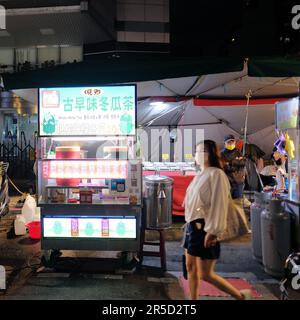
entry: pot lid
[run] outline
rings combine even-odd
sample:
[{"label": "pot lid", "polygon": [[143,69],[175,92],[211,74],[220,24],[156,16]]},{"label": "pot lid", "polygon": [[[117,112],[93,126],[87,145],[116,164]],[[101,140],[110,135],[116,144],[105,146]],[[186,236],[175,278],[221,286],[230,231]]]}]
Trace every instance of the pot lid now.
[{"label": "pot lid", "polygon": [[147,182],[152,183],[166,183],[168,184],[173,183],[173,179],[169,177],[165,176],[155,175],[144,176],[144,180],[147,184]]}]

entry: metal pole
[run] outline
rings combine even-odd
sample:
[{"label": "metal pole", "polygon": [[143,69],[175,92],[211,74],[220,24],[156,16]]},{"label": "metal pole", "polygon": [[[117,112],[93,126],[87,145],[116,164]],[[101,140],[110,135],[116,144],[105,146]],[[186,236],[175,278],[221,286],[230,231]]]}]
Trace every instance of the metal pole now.
[{"label": "metal pole", "polygon": [[246,113],[245,123],[244,130],[244,136],[243,153],[243,158],[245,155],[246,148],[247,136],[247,131],[248,121],[249,109],[249,105],[252,92],[250,88],[248,92],[246,95],[247,100]]}]

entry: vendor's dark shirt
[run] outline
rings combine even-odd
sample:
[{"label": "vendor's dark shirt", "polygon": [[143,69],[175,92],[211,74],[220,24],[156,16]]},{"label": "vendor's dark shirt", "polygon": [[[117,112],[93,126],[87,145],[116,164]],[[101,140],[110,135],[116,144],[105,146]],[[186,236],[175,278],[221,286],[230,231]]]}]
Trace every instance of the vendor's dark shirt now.
[{"label": "vendor's dark shirt", "polygon": [[240,152],[236,149],[232,150],[224,149],[221,151],[221,155],[223,162],[224,160],[224,170],[228,177],[231,187],[231,194],[233,199],[242,197],[244,187],[244,183],[240,184],[237,184],[234,178],[233,179],[232,168],[231,170],[233,160],[242,156],[241,152]]},{"label": "vendor's dark shirt", "polygon": [[227,163],[230,163],[235,159],[242,156],[241,152],[236,149],[231,150],[225,149],[224,148],[221,152],[222,159]]}]

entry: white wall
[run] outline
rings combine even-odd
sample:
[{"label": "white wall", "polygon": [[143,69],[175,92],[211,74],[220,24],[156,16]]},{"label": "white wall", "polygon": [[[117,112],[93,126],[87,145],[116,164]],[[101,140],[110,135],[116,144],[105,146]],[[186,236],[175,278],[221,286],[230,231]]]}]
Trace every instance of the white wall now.
[{"label": "white wall", "polygon": [[159,22],[169,22],[169,0],[118,0],[117,5],[117,20],[128,21],[138,21]]},{"label": "white wall", "polygon": [[16,64],[21,63],[25,63],[23,62],[28,61],[33,65],[35,65],[37,62],[36,52],[36,48],[17,48],[16,51]]},{"label": "white wall", "polygon": [[[170,145],[169,132],[167,128],[157,127],[152,127],[150,128],[138,129],[138,134],[140,138],[141,143],[141,147],[142,159],[146,161],[159,162],[159,141],[162,136],[162,154],[169,155],[170,158]],[[170,161],[168,158],[166,161]]]},{"label": "white wall", "polygon": [[72,61],[77,60],[77,62],[82,61],[83,57],[83,50],[82,46],[74,46],[70,47],[62,47],[61,50],[61,63],[74,62]]},{"label": "white wall", "polygon": [[55,47],[46,47],[44,48],[38,48],[38,63],[41,64],[46,61],[49,61],[54,60],[56,64],[57,63],[59,62],[59,48]]},{"label": "white wall", "polygon": [[[169,0],[118,0],[117,5],[117,21],[146,22],[152,22],[169,23]],[[118,31],[117,35],[118,41],[125,42],[123,41],[132,42],[140,42],[163,43],[169,43],[169,32],[149,32],[141,30],[136,30],[136,32],[132,31]]]},{"label": "white wall", "polygon": [[6,65],[13,65],[14,61],[14,53],[12,48],[0,48],[0,66],[1,64]]}]

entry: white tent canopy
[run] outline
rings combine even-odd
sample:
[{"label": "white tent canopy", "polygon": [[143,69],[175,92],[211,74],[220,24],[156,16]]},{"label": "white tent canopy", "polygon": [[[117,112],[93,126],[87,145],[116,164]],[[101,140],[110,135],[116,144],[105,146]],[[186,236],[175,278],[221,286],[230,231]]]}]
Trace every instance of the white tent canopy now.
[{"label": "white tent canopy", "polygon": [[[140,100],[138,106],[138,123],[140,127],[147,128],[149,141],[150,128],[167,128],[171,129],[177,126],[180,130],[187,129],[204,129],[205,138],[214,140],[222,147],[224,136],[230,133],[238,138],[243,137],[244,132],[247,108],[246,94],[251,92],[250,100],[255,99],[283,97],[287,98],[297,96],[298,94],[299,78],[295,77],[280,78],[264,77],[248,77],[246,65],[243,71],[219,74],[214,74],[197,77],[190,77],[141,82],[137,84],[138,96]],[[271,102],[266,100],[254,105],[250,105],[247,124],[247,142],[255,144],[261,148],[268,156],[272,153],[273,145],[276,138],[275,129],[275,100]],[[159,100],[164,101],[168,97],[218,99],[243,99],[240,105],[229,106],[228,103],[224,106],[218,102],[215,106],[211,101],[208,106],[195,106],[191,100],[176,102],[167,102],[162,105],[150,105],[151,102]],[[157,161],[159,146],[154,144],[157,150],[153,155],[154,147],[148,148],[148,160],[151,154]],[[175,146],[175,160],[183,160],[179,153],[177,155]],[[193,142],[197,142],[194,133]],[[167,136],[166,131],[162,135]]]},{"label": "white tent canopy", "polygon": [[[138,121],[139,127],[144,129],[147,133],[147,139],[150,140],[151,130],[164,129],[168,129],[171,131],[174,127],[183,131],[188,129],[193,131],[192,139],[197,142],[196,129],[204,129],[204,138],[214,140],[221,146],[223,145],[224,137],[229,134],[233,134],[237,138],[242,137],[245,124],[246,112],[246,106],[237,106],[229,107],[215,106],[203,107],[195,106],[192,100],[182,102],[170,103],[166,103],[162,105],[150,105],[151,98],[139,103]],[[247,142],[258,145],[267,155],[271,154],[276,136],[274,122],[275,122],[274,105],[257,105],[249,107],[247,138]],[[148,156],[144,157],[149,160],[149,153],[158,162],[158,144],[155,149],[152,145],[151,152],[148,147]],[[177,154],[175,160],[182,161],[183,157]],[[161,133],[166,140],[167,131]],[[146,145],[146,141],[142,139],[142,145]]]},{"label": "white tent canopy", "polygon": [[263,98],[294,96],[298,95],[299,78],[297,77],[278,78],[270,77],[248,77],[246,67],[243,71],[217,74],[204,75],[199,77],[188,77],[172,79],[166,79],[162,80],[141,82],[137,84],[138,93],[138,97],[169,96],[192,96],[202,98],[244,98],[250,89],[251,89],[253,98]]},{"label": "white tent canopy", "polygon": [[[284,97],[288,98],[298,95],[299,78],[293,77],[286,78],[252,77],[247,76],[247,70],[246,65],[243,71],[218,74],[205,75],[197,77],[189,77],[141,82],[137,83],[137,91],[138,101],[137,118],[138,126],[149,132],[150,128],[171,128],[175,127],[183,129],[205,129],[205,138],[214,140],[222,146],[224,136],[231,133],[238,137],[242,136],[246,117],[246,95],[251,89],[251,99]],[[256,144],[269,155],[272,151],[275,135],[274,121],[275,123],[274,103],[262,103],[251,106],[250,104],[247,131],[248,135],[247,142]],[[243,99],[240,105],[228,106],[223,106],[219,103],[199,106],[193,105],[193,98],[208,99]],[[37,89],[27,89],[25,90],[14,90],[17,95],[37,106]],[[174,102],[167,102],[163,105],[151,105],[150,103],[156,100],[170,100],[170,97]],[[144,158],[150,160],[148,156]]]}]

